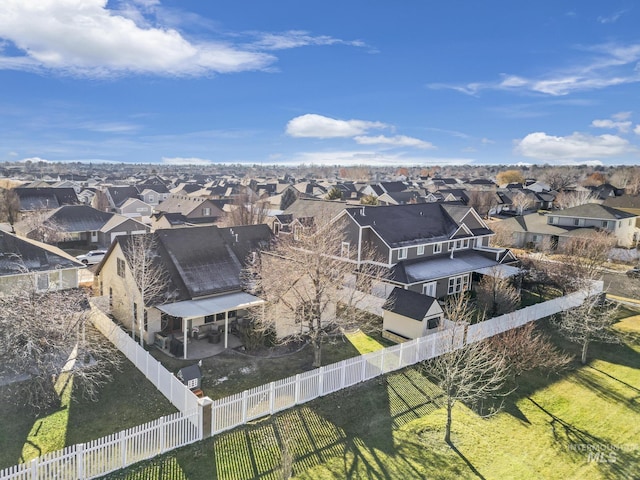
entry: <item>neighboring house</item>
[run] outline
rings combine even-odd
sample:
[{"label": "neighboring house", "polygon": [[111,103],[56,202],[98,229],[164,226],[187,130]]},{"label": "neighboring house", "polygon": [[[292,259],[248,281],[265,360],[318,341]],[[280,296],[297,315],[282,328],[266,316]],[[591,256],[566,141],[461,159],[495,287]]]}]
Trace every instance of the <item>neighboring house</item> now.
[{"label": "neighboring house", "polygon": [[38,188],[19,187],[14,189],[20,200],[20,207],[21,211],[53,210],[65,205],[77,205],[81,202],[78,199],[76,192],[73,188],[54,188],[50,187]]},{"label": "neighboring house", "polygon": [[443,311],[436,298],[398,287],[395,287],[383,306],[383,327],[382,336],[393,341],[400,342],[421,337],[442,329],[445,321]]},{"label": "neighboring house", "polygon": [[131,198],[138,198],[138,189],[134,186],[109,186],[104,191],[108,200],[111,211],[117,211],[125,202]]},{"label": "neighboring house", "polygon": [[521,248],[548,248],[555,249],[561,246],[572,237],[593,235],[596,230],[610,232],[616,239],[618,246],[625,247],[630,247],[634,245],[638,215],[595,203],[591,203],[542,215],[537,213],[512,218],[500,222],[500,230],[507,234],[505,238],[510,237],[509,246]]},{"label": "neighboring house", "polygon": [[129,217],[150,217],[153,211],[151,204],[148,204],[141,200],[136,198],[128,198],[120,207],[116,208],[116,212],[122,215]]},{"label": "neighboring house", "polygon": [[[51,230],[52,234],[51,238],[56,239],[55,243],[59,246],[76,247],[91,247],[95,246],[105,248],[109,246],[116,236],[145,232],[149,229],[143,224],[131,218],[108,212],[102,212],[92,207],[83,205],[63,206],[54,211],[43,221],[42,226]],[[23,232],[29,237],[33,237],[34,230]]]},{"label": "neighboring house", "polygon": [[187,226],[191,226],[187,220],[185,216],[179,213],[171,213],[161,212],[159,213],[155,213],[151,215],[152,228],[155,230],[159,229],[174,228],[178,228]]},{"label": "neighboring house", "polygon": [[141,297],[140,289],[132,277],[131,265],[136,260],[126,253],[133,236],[117,237],[96,272],[97,286],[101,295],[109,295],[113,316],[128,328],[136,332],[142,330],[144,341],[150,344],[157,342],[164,347],[170,334],[182,341],[184,359],[188,354],[188,343],[183,341],[194,333],[200,335],[210,328],[224,329],[226,349],[228,333],[235,322],[245,315],[247,308],[262,304],[262,300],[243,291],[242,271],[245,261],[251,261],[251,252],[262,248],[271,241],[271,234],[266,224],[221,229],[215,226],[206,226],[158,230],[149,235],[153,238],[153,262],[166,273],[167,280],[162,293],[144,303]]},{"label": "neighboring house", "polygon": [[567,229],[584,228],[598,229],[610,232],[616,238],[618,246],[623,247],[630,247],[634,245],[634,235],[636,232],[636,223],[638,215],[595,203],[586,204],[554,212],[547,215],[548,224]]},{"label": "neighboring house", "polygon": [[603,201],[603,206],[610,207],[639,216],[636,220],[636,228],[640,229],[640,195],[626,195],[610,197]]},{"label": "neighboring house", "polygon": [[173,213],[177,213],[183,215],[189,223],[196,224],[213,224],[226,214],[221,207],[220,202],[201,197],[193,197],[185,195],[171,194],[167,199],[158,205],[155,209],[156,212]]},{"label": "neighboring house", "polygon": [[461,292],[470,288],[474,274],[486,274],[493,266],[508,276],[517,273],[517,268],[506,265],[516,260],[508,249],[489,247],[489,238],[494,235],[473,208],[459,205],[432,203],[410,205],[349,208],[335,218],[333,222],[341,222],[345,230],[345,240],[342,245],[341,254],[357,264],[372,263],[389,267],[390,273],[386,283],[438,298]]},{"label": "neighboring house", "polygon": [[61,250],[53,246],[6,232],[0,231],[0,294],[20,285],[22,281],[28,281],[39,291],[61,290],[74,288],[78,288],[79,282],[79,269],[86,267],[74,258]]}]

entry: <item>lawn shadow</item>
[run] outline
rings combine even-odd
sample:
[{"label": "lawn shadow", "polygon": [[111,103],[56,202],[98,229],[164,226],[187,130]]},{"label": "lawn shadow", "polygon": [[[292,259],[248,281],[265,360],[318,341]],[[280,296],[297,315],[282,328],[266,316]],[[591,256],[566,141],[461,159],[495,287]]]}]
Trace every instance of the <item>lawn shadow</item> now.
[{"label": "lawn shadow", "polygon": [[637,473],[634,467],[640,460],[640,448],[637,444],[613,445],[608,441],[575,426],[564,420],[551,412],[530,397],[527,399],[550,418],[549,422],[554,440],[563,446],[565,450],[578,459],[588,462],[596,462],[607,478],[632,478],[632,474]]},{"label": "lawn shadow", "polygon": [[453,442],[449,441],[447,443],[454,452],[461,458],[471,471],[476,477],[482,480],[486,480],[484,476],[483,476],[463,453],[457,448]]},{"label": "lawn shadow", "polygon": [[[571,380],[591,391],[601,398],[610,401],[624,405],[632,409],[636,409],[640,408],[640,390],[598,369],[588,366],[587,367],[576,371]],[[609,388],[598,376],[603,375],[616,381],[623,385],[626,390],[631,390],[632,394],[628,396],[622,390]]]}]

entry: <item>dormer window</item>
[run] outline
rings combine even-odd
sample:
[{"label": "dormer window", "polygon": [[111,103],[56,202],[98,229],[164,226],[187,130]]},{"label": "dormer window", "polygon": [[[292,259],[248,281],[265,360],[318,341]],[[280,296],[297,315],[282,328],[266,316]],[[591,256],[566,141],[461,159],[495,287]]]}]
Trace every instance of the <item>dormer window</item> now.
[{"label": "dormer window", "polygon": [[406,248],[400,248],[398,251],[398,258],[399,260],[406,259],[408,254],[408,248],[404,247]]},{"label": "dormer window", "polygon": [[425,248],[424,245],[421,245],[417,247],[417,255],[424,255]]},{"label": "dormer window", "polygon": [[436,254],[441,253],[442,251],[442,243],[435,243],[433,247],[433,253]]}]

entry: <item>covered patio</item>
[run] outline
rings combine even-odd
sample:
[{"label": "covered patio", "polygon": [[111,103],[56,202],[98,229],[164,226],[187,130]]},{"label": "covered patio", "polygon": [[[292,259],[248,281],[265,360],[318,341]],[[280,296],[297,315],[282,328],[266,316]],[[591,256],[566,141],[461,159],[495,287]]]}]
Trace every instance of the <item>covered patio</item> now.
[{"label": "covered patio", "polygon": [[[170,347],[171,353],[184,359],[195,358],[202,358],[216,354],[207,352],[218,349],[236,348],[241,345],[239,338],[232,333],[237,331],[237,324],[243,322],[247,313],[247,309],[265,304],[264,300],[244,292],[236,292],[227,294],[199,299],[183,301],[157,306],[168,321],[162,335],[171,335],[171,342],[182,342],[181,353],[179,343],[173,343]],[[199,356],[195,356],[188,350],[197,349]],[[222,345],[219,344],[221,335],[223,339]]]}]

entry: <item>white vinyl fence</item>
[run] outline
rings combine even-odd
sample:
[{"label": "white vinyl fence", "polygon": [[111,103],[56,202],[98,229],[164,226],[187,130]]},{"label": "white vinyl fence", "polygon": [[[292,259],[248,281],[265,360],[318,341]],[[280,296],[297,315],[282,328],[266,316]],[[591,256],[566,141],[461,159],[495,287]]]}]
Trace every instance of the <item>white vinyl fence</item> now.
[{"label": "white vinyl fence", "polygon": [[99,477],[141,461],[149,459],[163,453],[195,442],[202,439],[201,429],[197,427],[199,412],[195,411],[187,415],[179,412],[130,429],[125,430],[87,443],[73,445],[61,450],[45,454],[26,463],[17,465],[0,471],[0,479],[7,480],[89,479]]},{"label": "white vinyl fence", "polygon": [[[174,375],[168,370],[99,309],[92,306],[92,321],[95,327],[117,347],[176,408],[182,412],[190,412],[198,409],[198,399],[195,394]],[[102,297],[96,300],[92,299],[93,304],[101,305]]]},{"label": "white vinyl fence", "polygon": [[[238,394],[214,401],[206,398],[202,403],[189,391],[185,394],[185,386],[172,375],[105,315],[94,307],[94,324],[106,336],[135,364],[181,412],[84,444],[79,444],[44,455],[29,462],[0,471],[0,480],[88,479],[97,477],[168,451],[200,440],[205,437],[229,430],[253,420],[308,402],[314,399],[463,347],[467,343],[478,341],[579,305],[588,297],[602,292],[603,282],[595,282],[590,288],[559,298],[538,304],[471,326],[457,326],[374,352],[346,360],[248,390]],[[211,424],[203,425],[205,410],[211,409]]]}]

